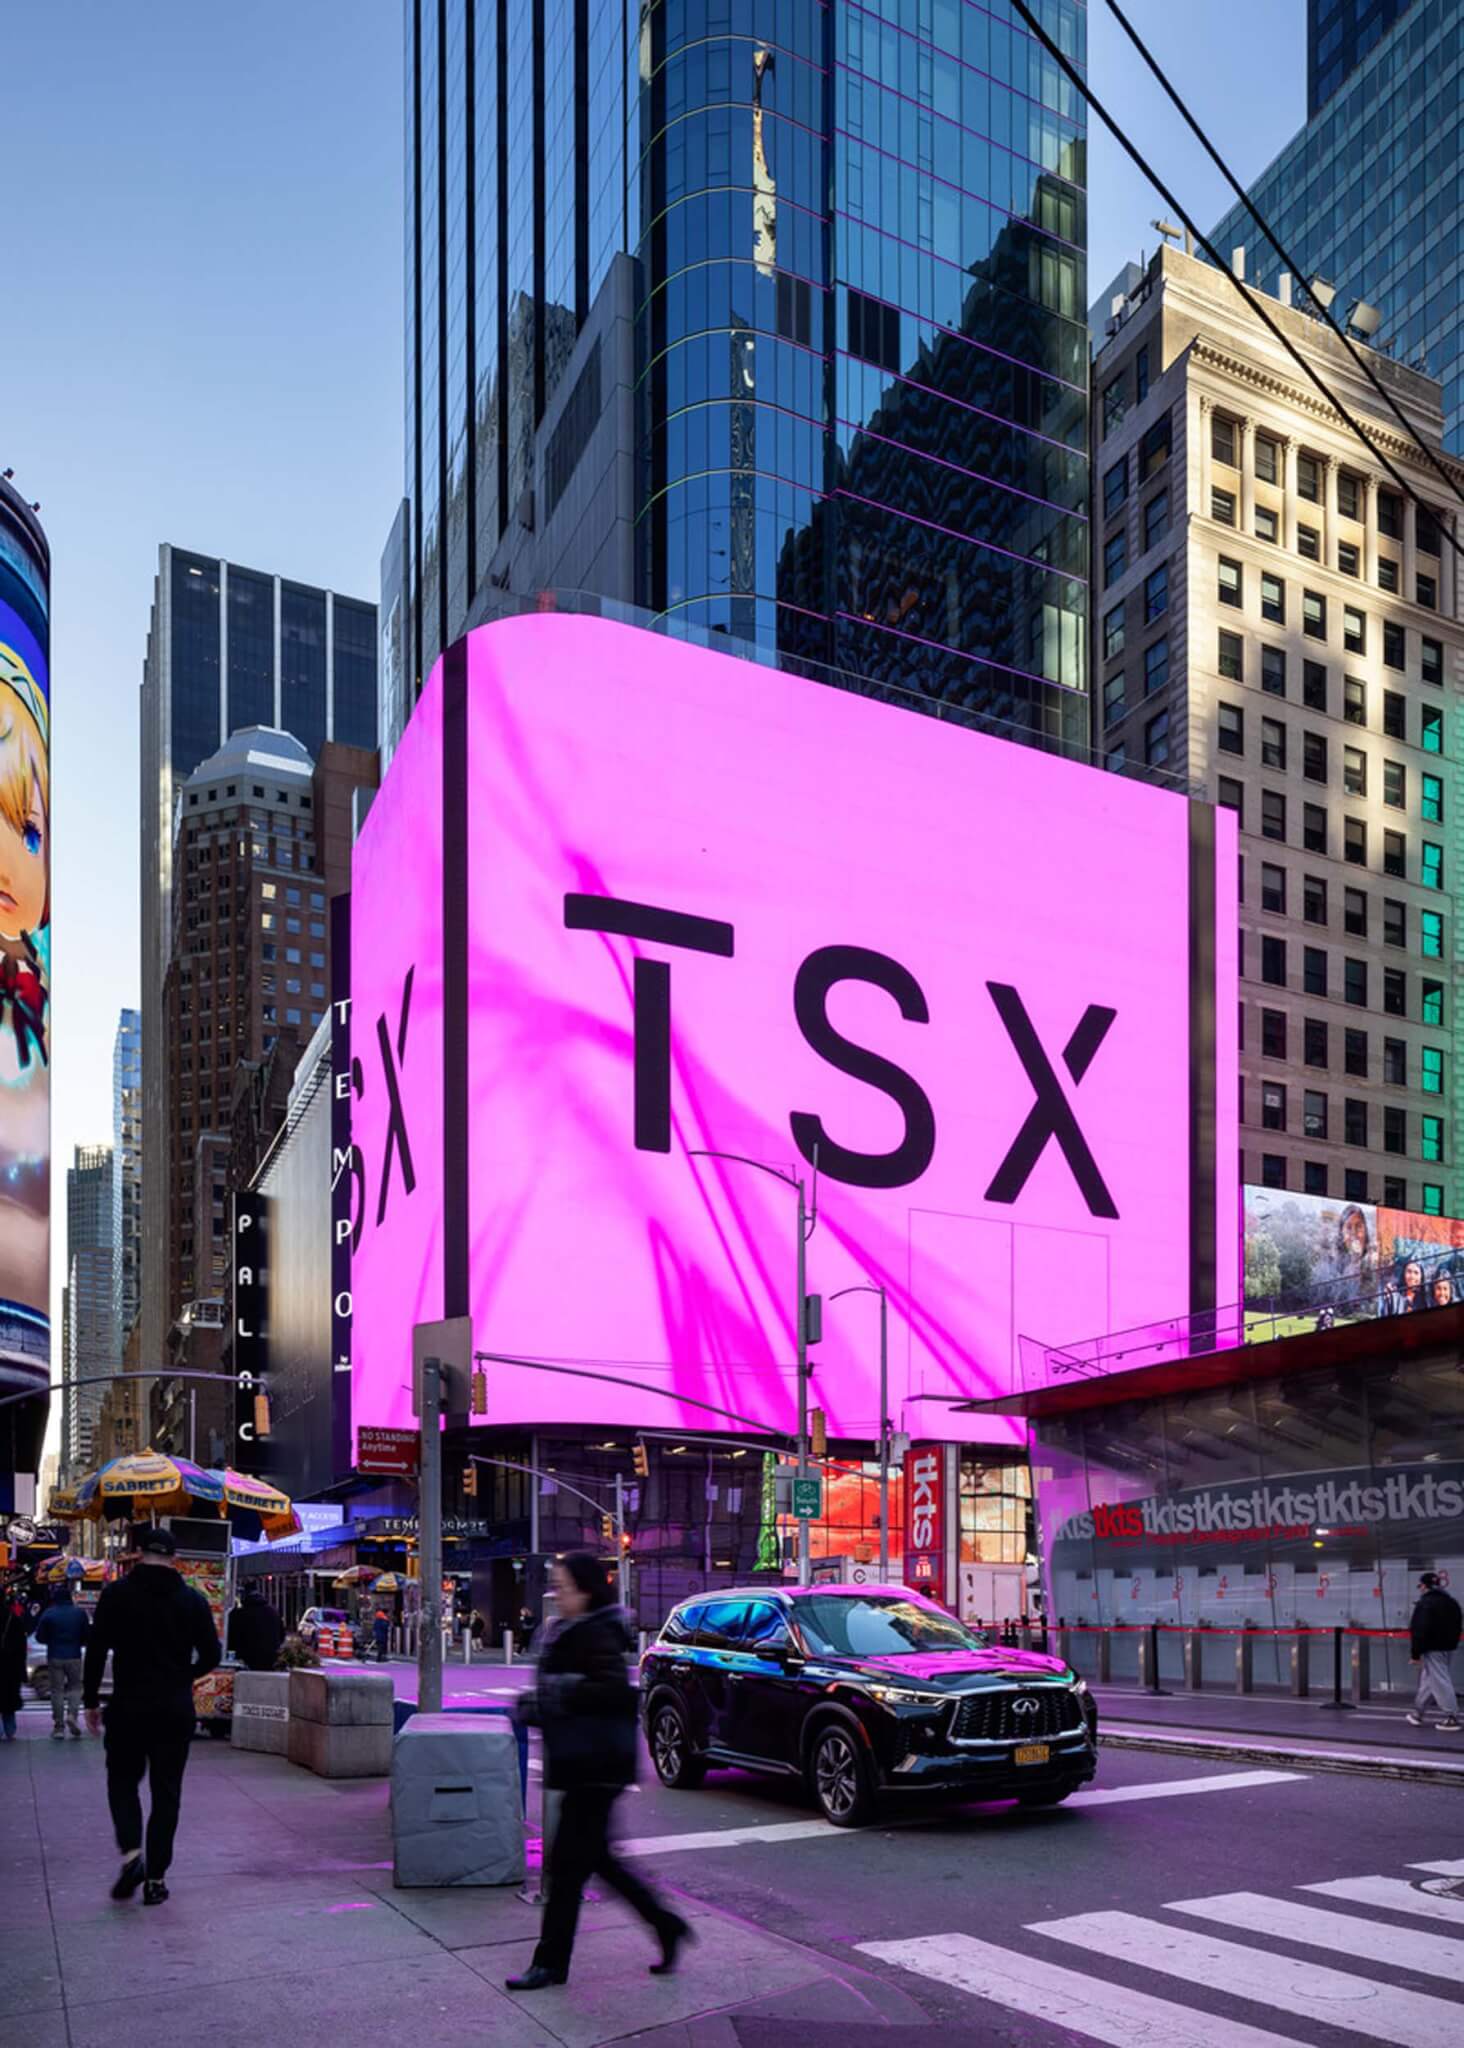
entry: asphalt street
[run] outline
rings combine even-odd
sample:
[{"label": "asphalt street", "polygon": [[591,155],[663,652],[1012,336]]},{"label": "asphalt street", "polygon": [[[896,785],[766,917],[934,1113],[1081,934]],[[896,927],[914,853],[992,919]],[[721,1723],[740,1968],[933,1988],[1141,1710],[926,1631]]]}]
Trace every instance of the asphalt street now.
[{"label": "asphalt street", "polygon": [[[1009,1805],[947,1808],[909,1797],[866,1832],[832,1830],[787,1786],[734,1772],[714,1773],[697,1792],[667,1792],[645,1765],[641,1784],[623,1801],[623,1849],[694,1899],[817,1951],[887,1975],[950,2039],[1031,2044],[1102,2041],[1161,2048],[1258,2048],[1380,2040],[1422,2048],[1457,2048],[1464,2039],[1464,1797],[1454,1790],[1110,1750],[1091,1789],[1052,1812],[1020,1811]],[[478,1667],[448,1672],[450,1702],[503,1705],[530,1673]],[[839,2025],[840,2048],[853,2048],[860,2030]],[[398,1666],[404,1693],[415,1675]]]}]

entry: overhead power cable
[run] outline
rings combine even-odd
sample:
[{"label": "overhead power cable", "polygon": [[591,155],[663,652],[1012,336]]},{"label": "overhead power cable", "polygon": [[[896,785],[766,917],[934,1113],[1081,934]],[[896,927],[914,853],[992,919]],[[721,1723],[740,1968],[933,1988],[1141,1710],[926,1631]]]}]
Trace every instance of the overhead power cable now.
[{"label": "overhead power cable", "polygon": [[[1305,275],[1220,154],[1116,0],[1107,0],[1107,5],[1169,99],[1290,273],[1303,280]],[[1464,490],[1392,395],[1369,362],[1367,352],[1359,350],[1329,308],[1312,296],[1321,319],[1342,343],[1355,363],[1453,496],[1464,505]]]},{"label": "overhead power cable", "polygon": [[1009,0],[1012,8],[1172,211],[1184,225],[1213,265],[1226,276],[1249,309],[1285,350],[1305,376],[1372,455],[1405,496],[1435,524],[1442,540],[1460,557],[1464,557],[1464,548],[1438,519],[1434,509],[1425,502],[1269,314],[1259,295],[1248,290],[1163,180],[1098,99],[1078,70],[1040,23],[1025,0]]}]

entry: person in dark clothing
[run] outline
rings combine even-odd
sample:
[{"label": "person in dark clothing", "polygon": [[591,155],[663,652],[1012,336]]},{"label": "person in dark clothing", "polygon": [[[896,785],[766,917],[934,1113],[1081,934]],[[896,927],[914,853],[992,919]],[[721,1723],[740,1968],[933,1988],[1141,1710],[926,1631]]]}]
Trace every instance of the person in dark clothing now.
[{"label": "person in dark clothing", "polygon": [[17,1738],[17,1718],[27,1666],[28,1638],[28,1618],[24,1604],[19,1597],[0,1594],[0,1740],[13,1743]]},{"label": "person in dark clothing", "polygon": [[[114,1899],[129,1899],[142,1884],[145,1904],[159,1904],[169,1896],[164,1878],[171,1860],[183,1779],[195,1722],[193,1684],[220,1664],[221,1648],[207,1600],[180,1577],[175,1566],[176,1546],[169,1531],[148,1527],[136,1537],[137,1561],[126,1578],[105,1588],[99,1600],[85,1658],[83,1700],[92,1733],[100,1729],[99,1694],[109,1650],[113,1660],[113,1691],[105,1719],[108,1801],[123,1865],[110,1893]],[[146,1773],[152,1802],[144,1841],[140,1788]]]},{"label": "person in dark clothing", "polygon": [[233,1655],[251,1671],[272,1671],[284,1637],[283,1623],[277,1611],[264,1597],[260,1589],[252,1584],[245,1588],[240,1603],[229,1617],[228,1646]]},{"label": "person in dark clothing", "polygon": [[1444,1732],[1459,1731],[1458,1702],[1450,1671],[1450,1661],[1464,1631],[1464,1615],[1458,1602],[1441,1587],[1437,1573],[1424,1572],[1419,1579],[1420,1594],[1410,1622],[1410,1657],[1421,1666],[1415,1705],[1406,1717],[1413,1725],[1425,1726],[1425,1709],[1432,1699],[1443,1711],[1437,1726]]},{"label": "person in dark clothing", "polygon": [[390,1620],[385,1610],[378,1608],[374,1615],[372,1625],[372,1636],[378,1662],[385,1662],[387,1658],[390,1630]]},{"label": "person in dark clothing", "polygon": [[510,1990],[532,1990],[566,1982],[584,1885],[596,1874],[628,1902],[660,1937],[661,1959],[649,1967],[655,1975],[673,1971],[679,1947],[692,1933],[686,1922],[663,1905],[649,1886],[614,1856],[609,1831],[615,1800],[635,1776],[637,1749],[636,1698],[627,1675],[626,1658],[635,1638],[627,1616],[616,1604],[603,1564],[590,1553],[572,1553],[555,1565],[554,1576],[560,1619],[540,1654],[537,1691],[520,1699],[521,1712],[543,1730],[545,1789],[563,1795],[549,1853],[549,1892],[538,1945],[530,1969],[506,1980]]},{"label": "person in dark clothing", "polygon": [[52,1740],[64,1740],[68,1730],[73,1739],[81,1739],[79,1716],[82,1694],[82,1658],[90,1626],[88,1614],[74,1602],[71,1586],[63,1582],[56,1590],[51,1604],[36,1624],[35,1636],[46,1647],[53,1723]]}]

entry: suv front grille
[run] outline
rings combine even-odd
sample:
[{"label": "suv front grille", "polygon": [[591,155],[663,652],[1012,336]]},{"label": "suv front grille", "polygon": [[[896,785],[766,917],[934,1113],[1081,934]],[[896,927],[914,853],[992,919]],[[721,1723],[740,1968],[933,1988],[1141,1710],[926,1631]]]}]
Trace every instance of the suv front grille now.
[{"label": "suv front grille", "polygon": [[969,1694],[959,1702],[950,1733],[955,1740],[1021,1741],[1042,1740],[1078,1729],[1083,1719],[1080,1704],[1074,1693],[1066,1687],[1040,1687],[1027,1692],[1002,1690]]}]

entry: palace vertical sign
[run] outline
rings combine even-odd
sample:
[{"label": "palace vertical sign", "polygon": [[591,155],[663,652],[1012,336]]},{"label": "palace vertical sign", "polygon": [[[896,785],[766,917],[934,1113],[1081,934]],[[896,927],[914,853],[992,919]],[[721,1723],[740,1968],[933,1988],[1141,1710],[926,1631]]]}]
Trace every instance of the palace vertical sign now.
[{"label": "palace vertical sign", "polygon": [[945,1466],[943,1445],[927,1443],[911,1446],[904,1459],[905,1536],[905,1584],[940,1598],[944,1583],[945,1518],[944,1514]]},{"label": "palace vertical sign", "polygon": [[233,1308],[232,1359],[236,1377],[234,1442],[231,1461],[242,1473],[258,1473],[264,1469],[265,1451],[256,1434],[255,1396],[268,1391],[268,1345],[264,1322],[267,1276],[267,1198],[255,1190],[233,1197]]}]

